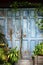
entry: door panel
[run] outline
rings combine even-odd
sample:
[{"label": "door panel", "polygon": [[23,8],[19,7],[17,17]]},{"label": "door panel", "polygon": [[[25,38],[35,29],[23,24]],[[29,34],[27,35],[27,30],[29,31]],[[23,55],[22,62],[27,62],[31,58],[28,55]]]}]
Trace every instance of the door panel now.
[{"label": "door panel", "polygon": [[[36,24],[36,21],[40,21],[41,20],[41,18],[40,19],[36,11],[34,11],[34,9],[31,8],[30,9],[22,9],[22,10],[21,9],[15,12],[10,12],[10,11],[7,11],[7,17],[6,17],[6,21],[7,21],[6,25],[4,23],[6,22],[1,22],[1,21],[5,21],[5,20],[2,20],[0,19],[0,24],[3,25],[4,24],[6,28],[7,27],[6,29],[7,29],[7,32],[6,33],[8,34],[6,35],[8,39],[9,47],[12,47],[13,46],[13,49],[14,47],[17,46],[19,50],[20,49],[20,44],[21,44],[21,29],[22,29],[22,51],[24,51],[25,54],[25,51],[26,51],[26,53],[28,52],[32,54],[33,51],[36,44],[38,44],[40,41],[43,41],[43,32],[40,32]],[[10,29],[12,29],[12,46],[11,46],[10,35],[9,34]],[[37,18],[35,19],[35,17],[34,16],[37,15]],[[28,56],[28,54],[26,54]],[[35,13],[36,12],[36,14]],[[2,24],[1,24],[2,23]],[[7,26],[6,26],[7,25]],[[5,32],[5,31],[4,31]]]},{"label": "door panel", "polygon": [[26,39],[27,37],[27,19],[23,19],[23,24],[22,22],[23,26],[22,28],[23,30],[23,39]]},{"label": "door panel", "polygon": [[[23,24],[22,22],[23,28],[22,27],[23,31],[23,34],[26,34],[28,36],[24,38],[23,36],[23,40],[26,40],[23,42],[25,42],[23,45],[24,49],[28,51],[31,55],[32,54],[34,49],[35,45],[39,43],[40,40],[43,40],[43,35],[42,37],[43,33],[43,32],[41,33],[36,25],[36,20],[39,20],[40,22],[41,18],[37,19],[36,17],[36,19],[34,18],[35,12],[31,10],[30,12],[30,10],[26,11],[30,13],[29,14],[28,13],[24,13],[23,12],[24,16],[22,14],[23,18],[22,20]],[[27,40],[28,40],[27,44],[26,41]],[[26,16],[28,15],[28,17]],[[24,46],[25,46],[25,47],[24,48]],[[30,51],[31,52],[29,52],[29,51]]]},{"label": "door panel", "polygon": [[[14,31],[13,35],[12,35],[12,42],[14,47],[15,46],[16,42],[18,42],[19,45],[20,45],[20,40],[21,40],[20,36],[21,37],[21,28],[22,28],[22,51],[24,51],[25,54],[25,51],[29,52],[30,53],[32,54],[33,50],[34,50],[35,45],[39,42],[39,40],[41,40],[41,39],[43,40],[43,36],[41,36],[43,33],[40,32],[36,24],[36,21],[42,18],[37,18],[35,19],[34,15],[35,16],[35,11],[31,9],[28,10],[25,9],[25,10],[22,10],[22,11],[20,10],[20,11],[18,10],[18,12],[14,13],[13,15],[15,16],[13,16],[13,31]],[[19,40],[15,42],[15,40]],[[17,45],[18,47],[21,47]],[[36,13],[37,13],[37,12]],[[15,43],[15,44],[14,43]]]},{"label": "door panel", "polygon": [[36,41],[35,40],[31,40],[30,43],[30,49],[31,55],[33,51],[36,44]]},{"label": "door panel", "polygon": [[30,19],[30,31],[31,29],[30,33],[30,37],[33,37],[31,38],[35,37],[35,20],[34,19]]}]

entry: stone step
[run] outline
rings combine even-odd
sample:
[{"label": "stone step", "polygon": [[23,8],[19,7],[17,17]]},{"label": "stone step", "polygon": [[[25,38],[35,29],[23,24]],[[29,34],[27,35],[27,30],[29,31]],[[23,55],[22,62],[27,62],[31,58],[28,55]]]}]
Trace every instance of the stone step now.
[{"label": "stone step", "polygon": [[17,65],[33,65],[33,61],[32,60],[28,60],[24,59],[26,60],[22,59],[20,60],[19,60]]}]

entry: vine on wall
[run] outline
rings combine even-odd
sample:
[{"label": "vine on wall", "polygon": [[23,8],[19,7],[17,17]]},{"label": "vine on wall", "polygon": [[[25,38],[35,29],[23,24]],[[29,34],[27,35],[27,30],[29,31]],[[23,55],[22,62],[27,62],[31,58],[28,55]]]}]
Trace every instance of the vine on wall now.
[{"label": "vine on wall", "polygon": [[13,8],[14,9],[21,8],[21,7],[23,8],[27,7],[25,8],[30,8],[31,7],[40,9],[41,12],[43,9],[43,4],[39,3],[32,3],[27,1],[23,2],[25,1],[19,2],[21,1],[17,2],[19,1],[15,1],[9,6]]}]

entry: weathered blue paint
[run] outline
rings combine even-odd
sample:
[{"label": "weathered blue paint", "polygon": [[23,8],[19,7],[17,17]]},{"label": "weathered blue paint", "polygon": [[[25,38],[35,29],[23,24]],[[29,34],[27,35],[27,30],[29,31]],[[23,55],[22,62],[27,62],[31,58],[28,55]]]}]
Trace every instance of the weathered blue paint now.
[{"label": "weathered blue paint", "polygon": [[[4,25],[4,33],[8,41],[9,47],[11,47],[13,46],[13,49],[16,45],[17,46],[19,50],[20,48],[20,41],[21,37],[20,39],[21,35],[21,28],[22,26],[23,34],[23,42],[22,40],[23,43],[22,48],[23,46],[22,51],[26,51],[26,50],[31,52],[32,53],[34,48],[37,43],[39,43],[39,41],[43,41],[43,34],[42,36],[43,32],[41,33],[38,28],[36,24],[35,25],[36,21],[38,21],[39,19],[39,22],[41,18],[42,20],[43,17],[37,15],[39,14],[33,9],[35,8],[25,8],[23,9],[17,9],[19,10],[15,12],[10,10],[11,9],[3,9],[1,10],[0,8],[0,26],[2,24],[3,27]],[[12,46],[11,46],[10,33],[10,29],[12,29]],[[4,20],[4,24],[3,21],[1,24],[1,19]],[[34,17],[36,14],[37,18]]]}]

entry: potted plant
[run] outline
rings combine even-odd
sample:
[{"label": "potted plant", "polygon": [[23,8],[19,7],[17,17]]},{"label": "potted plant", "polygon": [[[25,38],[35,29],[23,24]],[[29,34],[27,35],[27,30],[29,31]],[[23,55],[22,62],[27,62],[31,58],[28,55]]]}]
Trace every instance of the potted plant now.
[{"label": "potted plant", "polygon": [[34,52],[33,50],[34,55],[38,55],[43,56],[43,42],[40,43],[35,46]]},{"label": "potted plant", "polygon": [[4,34],[0,32],[0,65],[6,64],[4,63],[7,62],[8,58],[8,49],[9,51],[8,44],[7,39],[6,39]]},{"label": "potted plant", "polygon": [[19,49],[18,51],[16,46],[15,48],[12,48],[9,53],[8,56],[8,62],[9,62],[13,65],[15,65],[16,61],[17,63],[20,57],[19,53]]},{"label": "potted plant", "polygon": [[40,63],[40,65],[43,65],[43,42],[38,43],[35,47],[35,48],[33,52],[34,56],[33,54],[33,60],[35,64]]}]

